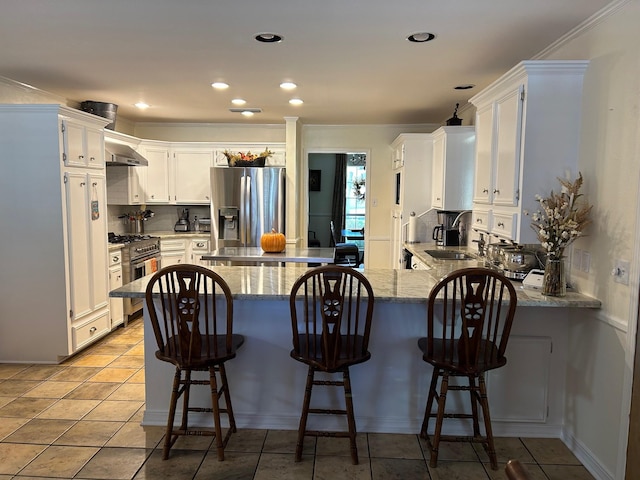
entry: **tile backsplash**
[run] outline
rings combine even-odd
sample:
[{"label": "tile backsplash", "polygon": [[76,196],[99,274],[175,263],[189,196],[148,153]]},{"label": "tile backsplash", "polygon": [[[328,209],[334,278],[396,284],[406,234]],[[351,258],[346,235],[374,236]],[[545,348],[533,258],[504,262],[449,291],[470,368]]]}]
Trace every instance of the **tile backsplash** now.
[{"label": "tile backsplash", "polygon": [[196,216],[199,218],[206,218],[210,217],[210,207],[206,205],[149,205],[145,206],[141,205],[130,206],[124,205],[108,205],[108,231],[118,234],[130,233],[129,228],[129,222],[118,217],[121,215],[138,211],[148,209],[154,212],[154,216],[144,221],[144,232],[147,233],[173,231],[175,224],[179,217],[179,213],[184,208],[189,208],[189,220],[193,222]]}]

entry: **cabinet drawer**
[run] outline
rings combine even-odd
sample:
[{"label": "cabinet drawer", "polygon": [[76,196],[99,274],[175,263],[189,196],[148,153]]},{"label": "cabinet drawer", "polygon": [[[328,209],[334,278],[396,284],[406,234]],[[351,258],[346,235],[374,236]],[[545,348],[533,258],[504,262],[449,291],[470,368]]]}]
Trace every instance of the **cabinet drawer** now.
[{"label": "cabinet drawer", "polygon": [[478,211],[474,210],[472,214],[472,223],[471,227],[472,229],[484,232],[489,232],[491,227],[490,221],[491,221],[491,211]]},{"label": "cabinet drawer", "polygon": [[73,350],[74,352],[92,343],[110,331],[109,311],[107,310],[100,316],[82,324],[72,327],[72,334]]},{"label": "cabinet drawer", "polygon": [[494,210],[493,215],[491,232],[496,235],[512,240],[514,240],[516,236],[516,228],[518,215],[515,213],[496,213]]},{"label": "cabinet drawer", "polygon": [[161,248],[161,252],[170,251],[186,250],[186,240],[182,239],[163,239],[160,246]]},{"label": "cabinet drawer", "polygon": [[109,252],[109,265],[110,267],[114,266],[121,265],[121,261],[122,257],[121,254],[121,250],[113,250]]}]

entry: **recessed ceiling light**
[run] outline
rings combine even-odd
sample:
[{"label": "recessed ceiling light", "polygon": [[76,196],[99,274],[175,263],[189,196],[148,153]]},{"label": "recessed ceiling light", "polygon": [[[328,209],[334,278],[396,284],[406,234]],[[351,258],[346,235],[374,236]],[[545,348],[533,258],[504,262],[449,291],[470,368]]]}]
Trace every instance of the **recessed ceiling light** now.
[{"label": "recessed ceiling light", "polygon": [[243,116],[250,117],[254,115],[254,112],[250,110],[244,110],[246,111],[242,111],[241,113]]},{"label": "recessed ceiling light", "polygon": [[231,103],[235,105],[242,105],[246,104],[246,101],[243,99],[239,98],[235,98],[231,100]]},{"label": "recessed ceiling light", "polygon": [[291,82],[284,82],[280,84],[280,86],[282,89],[289,90],[295,89],[297,86],[295,83]]},{"label": "recessed ceiling light", "polygon": [[302,99],[297,98],[293,98],[289,100],[289,103],[293,105],[300,105],[304,103]]},{"label": "recessed ceiling light", "polygon": [[476,86],[473,84],[462,84],[464,85],[459,85],[454,87],[454,89],[459,90],[465,90],[474,88]]},{"label": "recessed ceiling light", "polygon": [[259,33],[261,34],[256,34],[254,38],[258,41],[264,43],[277,43],[282,41],[283,37],[280,35],[272,33]]},{"label": "recessed ceiling light", "polygon": [[135,108],[136,107],[140,109],[144,109],[142,110],[149,108],[150,105],[149,105],[144,102],[139,102],[135,104]]},{"label": "recessed ceiling light", "polygon": [[418,32],[420,33],[415,33],[408,36],[407,39],[408,41],[418,43],[422,43],[430,41],[434,39],[436,35],[428,32]]},{"label": "recessed ceiling light", "polygon": [[212,87],[216,89],[226,89],[230,86],[227,83],[223,82],[215,82],[211,84]]}]

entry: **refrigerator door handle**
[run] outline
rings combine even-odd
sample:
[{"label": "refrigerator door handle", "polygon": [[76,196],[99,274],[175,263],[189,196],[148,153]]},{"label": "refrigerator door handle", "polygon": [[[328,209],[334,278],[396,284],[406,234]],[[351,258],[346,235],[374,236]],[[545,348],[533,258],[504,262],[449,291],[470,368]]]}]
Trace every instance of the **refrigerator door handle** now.
[{"label": "refrigerator door handle", "polygon": [[245,245],[256,245],[252,241],[251,237],[252,227],[252,216],[251,203],[252,199],[251,184],[251,178],[248,174],[245,177],[245,202],[243,203],[245,210],[244,220],[243,224],[245,229]]},{"label": "refrigerator door handle", "polygon": [[239,239],[242,246],[247,246],[246,237],[246,225],[247,220],[246,213],[246,204],[248,198],[246,194],[246,178],[243,174],[240,178],[240,207],[238,223],[239,233]]}]

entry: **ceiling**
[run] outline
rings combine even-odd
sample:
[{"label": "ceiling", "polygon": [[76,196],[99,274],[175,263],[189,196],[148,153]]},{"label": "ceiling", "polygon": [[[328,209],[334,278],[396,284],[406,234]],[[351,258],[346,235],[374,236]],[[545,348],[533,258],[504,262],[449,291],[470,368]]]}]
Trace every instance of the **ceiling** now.
[{"label": "ceiling", "polygon": [[[456,102],[463,107],[468,99],[523,59],[530,59],[608,4],[611,0],[394,0],[55,0],[3,0],[0,21],[0,75],[77,102],[89,100],[119,104],[118,115],[133,121],[282,124],[284,117],[299,117],[303,124],[392,124],[441,123],[452,115]],[[250,119],[229,111],[236,96],[247,100],[246,107],[263,109]],[[405,37],[416,32],[433,32],[437,37],[428,43],[410,43]],[[277,33],[285,39],[279,43],[258,43],[253,37],[259,33]],[[297,83],[297,90],[285,93],[278,85],[285,80]],[[225,91],[214,90],[210,83],[222,80],[231,86]],[[133,105],[141,100],[151,105],[147,110],[138,110]],[[287,102],[292,97],[302,98],[304,105],[292,106]],[[472,90],[453,90],[461,84],[475,84]]]}]

